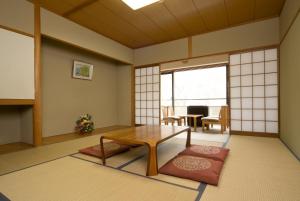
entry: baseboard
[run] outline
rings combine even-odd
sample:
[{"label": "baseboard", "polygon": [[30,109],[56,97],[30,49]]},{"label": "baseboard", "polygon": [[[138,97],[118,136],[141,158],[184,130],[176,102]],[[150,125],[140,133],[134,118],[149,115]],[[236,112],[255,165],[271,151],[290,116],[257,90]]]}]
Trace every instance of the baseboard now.
[{"label": "baseboard", "polygon": [[275,133],[271,133],[259,132],[255,132],[239,131],[230,131],[230,134],[235,135],[248,136],[263,137],[279,138],[279,134]]},{"label": "baseboard", "polygon": [[91,136],[111,131],[125,128],[129,128],[131,126],[115,125],[113,126],[104,127],[100,128],[96,128],[92,133],[86,134],[79,134],[79,132],[75,132],[60,134],[52,136],[44,137],[43,138],[43,145],[51,144],[65,141],[72,140],[85,137]]}]

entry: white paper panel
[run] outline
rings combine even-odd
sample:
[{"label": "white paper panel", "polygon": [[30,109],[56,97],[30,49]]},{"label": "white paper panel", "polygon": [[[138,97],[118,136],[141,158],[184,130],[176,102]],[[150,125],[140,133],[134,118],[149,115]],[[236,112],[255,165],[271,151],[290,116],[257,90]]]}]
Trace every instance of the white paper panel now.
[{"label": "white paper panel", "polygon": [[230,86],[233,87],[240,86],[240,76],[236,76],[234,77],[230,77]]},{"label": "white paper panel", "polygon": [[135,82],[136,84],[140,84],[140,77],[135,77]]},{"label": "white paper panel", "polygon": [[153,116],[155,117],[159,117],[159,109],[153,109]]},{"label": "white paper panel", "polygon": [[252,97],[252,87],[242,87],[241,92],[242,90],[242,95],[241,93],[242,97]]},{"label": "white paper panel", "polygon": [[265,61],[276,60],[277,60],[277,49],[268,49],[270,50],[265,50]]},{"label": "white paper panel", "polygon": [[[152,100],[153,98],[153,92],[147,92],[147,100]],[[150,101],[151,103],[153,102],[151,101]]]},{"label": "white paper panel", "polygon": [[278,121],[278,111],[276,110],[266,110],[266,120],[269,121]]},{"label": "white paper panel", "polygon": [[230,92],[231,97],[240,97],[240,87],[234,87],[236,88],[231,88],[231,94]]},{"label": "white paper panel", "polygon": [[253,74],[252,73],[252,64],[245,64],[241,65],[241,75]]},{"label": "white paper panel", "polygon": [[141,69],[136,69],[135,72],[135,76],[140,76],[141,71],[139,70]]},{"label": "white paper panel", "polygon": [[147,112],[146,114],[147,110],[146,109],[142,109],[140,110],[141,112],[141,116],[147,116]]},{"label": "white paper panel", "polygon": [[140,94],[141,93],[135,93],[135,98],[136,100],[140,100],[141,99]]},{"label": "white paper panel", "polygon": [[253,86],[253,97],[264,97],[264,86]]},{"label": "white paper panel", "polygon": [[147,109],[147,115],[148,117],[152,117],[153,115],[153,109]]},{"label": "white paper panel", "polygon": [[269,109],[277,109],[278,107],[278,103],[277,98],[273,97],[275,98],[266,98],[265,102],[266,100],[266,108]]},{"label": "white paper panel", "polygon": [[154,85],[153,83],[153,91],[159,91],[159,83],[155,83]]},{"label": "white paper panel", "polygon": [[142,84],[146,84],[146,76],[142,76],[140,77],[141,79],[140,83]]},{"label": "white paper panel", "polygon": [[141,89],[140,91],[142,92],[146,92],[146,84],[141,84],[143,85],[139,85]]},{"label": "white paper panel", "polygon": [[255,62],[263,62],[264,60],[264,51],[256,51],[252,53],[252,61]]},{"label": "white paper panel", "polygon": [[242,108],[245,109],[252,109],[252,98],[242,98]]},{"label": "white paper panel", "polygon": [[252,110],[244,110],[246,109],[242,110],[242,120],[252,120]]},{"label": "white paper panel", "polygon": [[136,109],[135,112],[136,117],[137,116],[141,116],[140,109]]},{"label": "white paper panel", "polygon": [[139,86],[141,85],[135,85],[135,90],[136,92],[140,92],[141,87]]},{"label": "white paper panel", "polygon": [[141,108],[146,108],[147,104],[146,106],[146,101],[141,101]]},{"label": "white paper panel", "polygon": [[252,121],[242,121],[242,131],[246,131],[251,132],[252,130]]},{"label": "white paper panel", "polygon": [[153,108],[153,102],[148,100],[147,101],[147,108]]},{"label": "white paper panel", "polygon": [[232,109],[231,112],[231,119],[240,120],[241,118],[241,110],[237,109]]},{"label": "white paper panel", "polygon": [[153,76],[147,76],[147,83],[152,83],[153,82],[152,77]]},{"label": "white paper panel", "polygon": [[161,76],[157,75],[153,75],[153,83],[159,83],[159,77]]},{"label": "white paper panel", "polygon": [[241,76],[241,86],[251,86],[252,84],[252,75],[244,75],[246,76]]},{"label": "white paper panel", "polygon": [[141,70],[141,75],[143,75],[141,76],[146,75],[147,71],[147,69],[145,68],[141,68],[143,69],[139,69]]},{"label": "white paper panel", "polygon": [[238,131],[242,130],[241,129],[241,121],[233,120],[231,122],[231,130]]},{"label": "white paper panel", "polygon": [[147,75],[152,75],[153,69],[152,67],[148,67],[147,70]]},{"label": "white paper panel", "polygon": [[146,117],[141,117],[141,124],[146,124],[147,122],[147,121]]},{"label": "white paper panel", "polygon": [[264,85],[264,74],[255,74],[257,75],[253,75],[253,85]]},{"label": "white paper panel", "polygon": [[273,84],[277,84],[277,73],[269,73],[271,74],[266,74],[265,77],[265,84],[268,85]]},{"label": "white paper panel", "polygon": [[252,61],[252,53],[251,52],[249,53],[245,53],[241,54],[241,62],[242,64],[247,63],[251,63]]},{"label": "white paper panel", "polygon": [[254,108],[253,113],[253,120],[265,120],[265,110],[255,110]]},{"label": "white paper panel", "polygon": [[240,65],[235,65],[237,66],[231,66],[230,69],[230,76],[235,76],[240,75]]},{"label": "white paper panel", "polygon": [[153,107],[155,108],[159,108],[159,101],[153,101]]},{"label": "white paper panel", "polygon": [[266,62],[265,65],[265,73],[277,72],[277,61],[269,61],[271,62]]},{"label": "white paper panel", "polygon": [[147,91],[153,91],[153,84],[147,84]]},{"label": "white paper panel", "polygon": [[265,105],[264,98],[253,98],[253,108],[258,109],[264,109]]},{"label": "white paper panel", "polygon": [[265,122],[263,121],[253,121],[253,131],[256,132],[265,132]]},{"label": "white paper panel", "polygon": [[266,122],[266,132],[269,133],[278,133],[278,122]]},{"label": "white paper panel", "polygon": [[278,96],[278,90],[277,85],[269,85],[271,86],[266,86],[265,89],[266,93],[266,97],[277,96]]},{"label": "white paper panel", "polygon": [[155,125],[159,125],[159,121],[160,123],[159,118],[154,118],[154,123]]},{"label": "white paper panel", "polygon": [[146,100],[147,96],[146,98],[146,93],[141,93],[141,100]]},{"label": "white paper panel", "polygon": [[147,117],[147,125],[153,125],[153,118],[151,117]]},{"label": "white paper panel", "polygon": [[153,100],[159,100],[159,92],[153,92]]},{"label": "white paper panel", "polygon": [[237,55],[230,55],[230,64],[233,65],[240,64],[240,54],[235,54]]},{"label": "white paper panel", "polygon": [[264,62],[260,63],[253,63],[253,74],[259,74],[264,73]]},{"label": "white paper panel", "polygon": [[136,117],[135,120],[136,125],[137,124],[141,124],[141,118],[140,117]]},{"label": "white paper panel", "polygon": [[153,70],[153,74],[159,74],[159,67],[154,67]]},{"label": "white paper panel", "polygon": [[136,108],[140,108],[141,102],[139,101],[135,101],[135,106]]},{"label": "white paper panel", "polygon": [[241,106],[241,99],[237,98],[233,99],[231,99],[230,105],[231,103],[231,108],[240,108]]}]

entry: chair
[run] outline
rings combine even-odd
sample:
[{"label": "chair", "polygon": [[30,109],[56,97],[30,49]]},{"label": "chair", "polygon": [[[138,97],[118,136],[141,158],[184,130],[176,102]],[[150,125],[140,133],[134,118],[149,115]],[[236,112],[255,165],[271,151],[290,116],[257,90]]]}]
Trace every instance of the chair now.
[{"label": "chair", "polygon": [[[175,116],[174,113],[173,107],[169,106],[162,106],[161,108],[162,112],[162,116],[163,116],[162,120],[166,126],[169,122],[171,122],[173,126],[174,124],[174,122],[177,121],[177,122],[180,127],[183,119],[185,121],[185,118],[183,117]],[[185,122],[183,123],[185,124]]]},{"label": "chair", "polygon": [[228,106],[221,106],[220,112],[218,117],[213,117],[207,116],[209,117],[203,117],[202,120],[202,128],[203,132],[206,126],[207,130],[208,130],[210,125],[219,124],[221,125],[221,135],[225,131],[228,126]]}]

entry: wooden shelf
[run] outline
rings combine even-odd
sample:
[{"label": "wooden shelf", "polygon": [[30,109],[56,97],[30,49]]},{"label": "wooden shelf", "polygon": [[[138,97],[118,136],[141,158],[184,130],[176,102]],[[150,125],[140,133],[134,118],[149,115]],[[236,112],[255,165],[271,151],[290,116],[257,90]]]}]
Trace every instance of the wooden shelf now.
[{"label": "wooden shelf", "polygon": [[34,99],[0,99],[0,105],[34,105]]}]

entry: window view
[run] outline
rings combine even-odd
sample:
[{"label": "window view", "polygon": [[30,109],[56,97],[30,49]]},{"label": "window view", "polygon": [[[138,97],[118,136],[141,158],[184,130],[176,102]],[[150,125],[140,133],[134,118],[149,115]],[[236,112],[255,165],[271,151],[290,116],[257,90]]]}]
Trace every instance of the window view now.
[{"label": "window view", "polygon": [[[168,74],[161,75],[161,102],[162,106],[172,106],[172,96],[174,96],[174,107],[176,115],[183,115],[187,113],[187,106],[200,105],[209,106],[209,115],[217,116],[220,110],[220,106],[226,104],[226,66],[221,66],[223,67],[208,68],[176,72]],[[174,94],[172,94],[172,74],[174,77]]]}]

